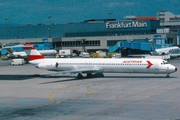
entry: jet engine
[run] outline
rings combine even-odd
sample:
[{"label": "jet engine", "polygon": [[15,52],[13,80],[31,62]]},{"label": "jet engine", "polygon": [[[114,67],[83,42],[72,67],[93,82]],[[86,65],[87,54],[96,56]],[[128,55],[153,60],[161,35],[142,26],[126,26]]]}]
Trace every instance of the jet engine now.
[{"label": "jet engine", "polygon": [[57,68],[58,68],[59,65],[57,61],[56,63],[40,63],[34,66],[36,67],[36,68],[49,70],[53,70]]}]

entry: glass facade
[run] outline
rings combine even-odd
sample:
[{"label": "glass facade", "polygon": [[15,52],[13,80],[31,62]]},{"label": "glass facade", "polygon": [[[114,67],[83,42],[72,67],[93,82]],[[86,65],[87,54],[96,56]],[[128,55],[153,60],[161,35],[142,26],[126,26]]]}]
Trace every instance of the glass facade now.
[{"label": "glass facade", "polygon": [[[159,21],[155,20],[150,20],[148,21],[115,21],[111,22],[93,23],[74,23],[70,24],[42,25],[34,25],[16,26],[12,26],[0,27],[0,39],[17,39],[36,38],[54,38],[69,37],[73,37],[92,36],[114,36],[127,35],[146,34],[155,34],[157,27],[158,29],[160,25]],[[73,44],[74,43],[69,43],[69,45]]]},{"label": "glass facade", "polygon": [[100,46],[100,40],[92,40],[90,41],[85,41],[84,43],[81,41],[63,41],[55,42],[57,48],[58,47],[80,47],[84,45],[87,46]]}]

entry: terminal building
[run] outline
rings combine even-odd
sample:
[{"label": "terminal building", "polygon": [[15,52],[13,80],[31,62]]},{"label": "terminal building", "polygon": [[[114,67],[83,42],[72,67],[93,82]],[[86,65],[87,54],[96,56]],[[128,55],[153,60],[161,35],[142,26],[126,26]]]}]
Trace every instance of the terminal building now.
[{"label": "terminal building", "polygon": [[56,24],[49,24],[47,25],[43,24],[33,25],[31,24],[19,26],[11,26],[6,20],[6,26],[0,26],[0,48],[6,45],[15,44],[20,44],[29,43],[40,44],[49,43],[49,49],[54,49],[58,50],[63,49],[81,49],[85,48],[86,51],[94,51],[99,50],[108,51],[110,46],[114,46],[120,41],[131,41],[152,39],[155,35],[160,34],[161,38],[166,38],[165,44],[179,45],[179,35],[180,15],[174,15],[173,13],[164,11],[159,11],[156,16],[137,17],[133,16],[126,16],[123,20],[109,19],[96,19],[86,20],[80,23]]}]

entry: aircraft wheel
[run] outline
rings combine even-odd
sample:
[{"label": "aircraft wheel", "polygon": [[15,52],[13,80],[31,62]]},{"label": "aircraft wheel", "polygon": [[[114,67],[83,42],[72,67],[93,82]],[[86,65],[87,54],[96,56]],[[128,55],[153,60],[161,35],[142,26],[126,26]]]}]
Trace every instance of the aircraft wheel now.
[{"label": "aircraft wheel", "polygon": [[83,77],[84,76],[80,73],[78,73],[77,77],[78,79],[82,79]]},{"label": "aircraft wheel", "polygon": [[92,73],[87,73],[87,77],[89,78],[93,77]]},{"label": "aircraft wheel", "polygon": [[168,75],[167,73],[166,78],[169,78],[169,74]]},{"label": "aircraft wheel", "polygon": [[94,75],[97,77],[104,77],[104,76],[103,72],[98,72]]}]

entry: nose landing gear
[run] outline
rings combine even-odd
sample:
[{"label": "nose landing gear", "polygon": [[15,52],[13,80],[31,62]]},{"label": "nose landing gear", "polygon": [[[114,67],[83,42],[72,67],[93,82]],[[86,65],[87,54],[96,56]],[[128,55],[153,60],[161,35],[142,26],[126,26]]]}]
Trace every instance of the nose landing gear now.
[{"label": "nose landing gear", "polygon": [[167,74],[166,77],[166,78],[170,78],[169,77],[170,74]]}]

